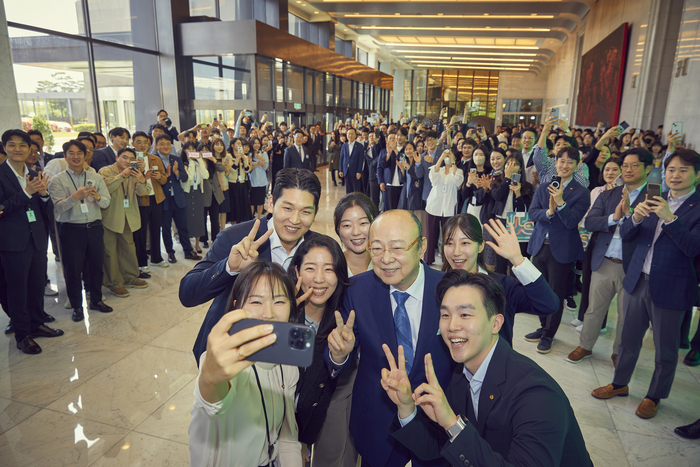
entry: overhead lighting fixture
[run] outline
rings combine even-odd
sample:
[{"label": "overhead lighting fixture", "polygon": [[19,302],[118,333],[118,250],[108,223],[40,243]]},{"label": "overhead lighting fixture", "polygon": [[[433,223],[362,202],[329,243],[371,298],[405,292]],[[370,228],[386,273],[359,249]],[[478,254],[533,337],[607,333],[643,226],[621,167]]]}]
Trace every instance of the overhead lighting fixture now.
[{"label": "overhead lighting fixture", "polygon": [[[497,64],[482,63],[476,62],[459,62],[436,60],[412,60],[409,62],[416,64],[430,64],[453,65],[457,65],[464,66],[468,65],[483,66],[501,66]],[[511,64],[503,64],[503,66],[528,67],[528,64],[513,63]]]},{"label": "overhead lighting fixture", "polygon": [[522,50],[539,50],[539,46],[510,46],[488,45],[482,45],[446,44],[424,44],[416,43],[418,44],[406,43],[384,43],[383,46],[413,47],[447,48],[466,48],[489,49],[499,49]]},{"label": "overhead lighting fixture", "polygon": [[484,19],[484,16],[488,16],[488,19],[530,19],[534,17],[538,19],[553,19],[555,15],[538,15],[534,16],[528,15],[491,15],[487,14],[481,15],[451,15],[437,14],[415,15],[409,15],[397,13],[393,15],[369,14],[364,14],[354,13],[352,14],[333,15],[337,17],[356,18],[393,18],[397,16],[401,16],[401,18],[405,18],[428,19],[432,18],[449,19]]},{"label": "overhead lighting fixture", "polygon": [[[489,70],[512,71],[532,71],[528,68],[501,67],[466,66],[451,66],[451,69],[470,69]],[[435,65],[417,65],[417,67],[422,68],[442,68],[445,66],[441,65],[433,64]]]},{"label": "overhead lighting fixture", "polygon": [[462,55],[475,55],[498,56],[525,56],[534,57],[538,55],[537,53],[522,53],[496,52],[456,51],[441,51],[433,50],[429,51],[417,50],[396,50],[392,53],[402,53],[425,54],[439,54]]},{"label": "overhead lighting fixture", "polygon": [[[535,59],[520,59],[506,58],[470,57],[458,57],[458,58],[451,59],[455,61],[462,60],[492,61],[505,61],[528,62],[533,62]],[[418,55],[407,55],[402,58],[415,59],[425,59],[430,57]],[[445,59],[445,57],[437,57],[441,59]]]},{"label": "overhead lighting fixture", "polygon": [[434,31],[441,31],[445,30],[454,31],[483,31],[514,32],[549,32],[551,28],[506,28],[478,27],[469,28],[471,27],[426,27],[404,26],[378,26],[374,25],[372,26],[359,26],[359,29],[370,29],[393,30],[411,30]]}]

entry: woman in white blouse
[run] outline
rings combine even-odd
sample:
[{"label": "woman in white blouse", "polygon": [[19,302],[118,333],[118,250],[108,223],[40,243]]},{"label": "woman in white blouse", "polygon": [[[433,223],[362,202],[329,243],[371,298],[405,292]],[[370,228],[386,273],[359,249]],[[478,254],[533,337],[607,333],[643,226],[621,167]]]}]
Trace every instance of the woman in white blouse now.
[{"label": "woman in white blouse", "polygon": [[463,171],[456,166],[454,157],[451,151],[448,149],[443,151],[439,159],[429,172],[429,178],[432,184],[432,188],[426,202],[426,226],[427,248],[424,259],[427,264],[433,264],[439,236],[440,225],[444,226],[448,219],[456,214],[458,196],[458,192],[464,180]]},{"label": "woman in white blouse", "polygon": [[277,264],[260,260],[246,267],[238,276],[234,284],[227,309],[233,310],[222,317],[209,334],[206,351],[201,356],[199,373],[195,386],[192,416],[189,428],[190,444],[190,466],[254,467],[259,466],[302,467],[301,447],[299,443],[294,401],[299,372],[297,367],[247,361],[246,357],[271,344],[276,338],[271,326],[265,325],[256,326],[229,336],[229,330],[234,323],[246,318],[285,322],[299,320],[294,286],[284,270]]},{"label": "woman in white blouse", "polygon": [[334,219],[335,231],[345,249],[344,255],[348,265],[348,273],[350,277],[372,269],[371,259],[368,251],[369,233],[370,225],[378,215],[378,209],[370,198],[362,193],[355,192],[346,195],[337,204],[334,213]]},{"label": "woman in white blouse", "polygon": [[209,178],[209,173],[205,162],[202,157],[202,153],[196,151],[195,143],[187,142],[183,147],[181,155],[188,177],[186,181],[181,181],[180,183],[185,193],[188,232],[190,236],[195,238],[195,249],[198,254],[202,252],[200,245],[200,236],[205,235],[205,220],[201,213],[204,211],[204,181]]}]

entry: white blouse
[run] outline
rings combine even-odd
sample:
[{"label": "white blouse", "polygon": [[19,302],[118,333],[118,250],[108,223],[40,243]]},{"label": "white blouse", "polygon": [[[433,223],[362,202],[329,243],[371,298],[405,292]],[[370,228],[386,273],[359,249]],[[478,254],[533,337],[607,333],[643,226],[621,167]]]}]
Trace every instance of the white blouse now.
[{"label": "white blouse", "polygon": [[188,175],[188,180],[180,182],[184,192],[189,193],[192,189],[197,189],[203,192],[203,185],[202,181],[209,178],[209,173],[206,166],[206,162],[202,158],[190,160],[188,165],[185,169]]},{"label": "white blouse", "polygon": [[[204,400],[199,391],[198,377],[195,384],[194,401],[188,433],[190,438],[190,466],[254,467],[268,464],[266,424],[260,393],[252,366],[244,370],[230,381],[231,389],[222,401],[212,404]],[[295,391],[299,376],[298,367],[256,363],[270,426],[270,439],[274,445],[273,458],[275,467],[302,467],[301,446],[298,440],[298,429],[295,417]],[[201,356],[200,372],[206,357],[205,351]],[[283,397],[286,398],[286,411],[283,415]],[[282,386],[281,371],[284,371],[284,390]]]},{"label": "white blouse", "polygon": [[463,170],[459,169],[453,174],[451,166],[449,172],[446,173],[446,167],[444,166],[436,173],[433,167],[429,169],[429,178],[432,184],[431,190],[426,202],[426,212],[437,217],[450,217],[455,215],[458,198],[458,191],[464,180]]}]

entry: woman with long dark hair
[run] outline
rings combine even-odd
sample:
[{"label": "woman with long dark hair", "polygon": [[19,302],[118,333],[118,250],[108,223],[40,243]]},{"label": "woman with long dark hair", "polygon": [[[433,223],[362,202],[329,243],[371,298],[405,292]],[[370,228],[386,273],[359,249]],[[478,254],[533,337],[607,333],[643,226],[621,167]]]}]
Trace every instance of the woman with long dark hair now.
[{"label": "woman with long dark hair", "polygon": [[221,139],[216,139],[209,143],[213,158],[204,158],[209,175],[204,185],[204,207],[203,212],[205,229],[203,235],[199,238],[205,248],[208,248],[208,236],[206,226],[208,216],[211,229],[211,239],[212,244],[221,229],[226,227],[221,225],[221,213],[227,213],[227,197],[228,185],[225,179],[225,173],[226,169],[225,160],[225,145]]},{"label": "woman with long dark hair", "polygon": [[269,165],[269,159],[266,152],[262,151],[262,144],[260,138],[251,138],[249,142],[251,149],[252,160],[250,176],[251,187],[249,194],[252,217],[258,218],[262,218],[262,208],[266,201],[267,183],[266,169]]},{"label": "woman with long dark hair", "polygon": [[348,273],[350,277],[367,271],[372,268],[368,247],[369,241],[369,229],[373,221],[379,214],[376,206],[369,197],[361,193],[356,192],[345,195],[337,204],[334,213],[334,224],[336,233],[345,249],[344,255],[348,265]]},{"label": "woman with long dark hair", "polygon": [[206,235],[206,216],[203,218],[201,213],[205,211],[204,187],[207,183],[210,175],[206,163],[199,152],[196,151],[195,143],[188,142],[183,145],[180,156],[183,162],[188,177],[186,181],[180,183],[185,194],[186,203],[187,225],[189,235],[195,238],[195,249],[198,253],[202,253],[200,245],[200,237]]},{"label": "woman with long dark hair", "polygon": [[233,139],[229,147],[229,152],[231,156],[231,169],[228,175],[230,197],[231,203],[232,219],[233,223],[241,223],[252,219],[249,197],[248,186],[248,179],[251,169],[251,165],[247,157],[244,152],[242,139]]}]

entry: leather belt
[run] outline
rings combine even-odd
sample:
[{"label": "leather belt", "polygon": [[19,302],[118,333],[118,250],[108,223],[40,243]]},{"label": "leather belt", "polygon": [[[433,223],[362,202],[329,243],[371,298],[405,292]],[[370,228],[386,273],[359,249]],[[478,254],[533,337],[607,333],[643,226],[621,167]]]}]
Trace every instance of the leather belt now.
[{"label": "leather belt", "polygon": [[642,272],[642,277],[647,281],[649,281],[649,274],[643,273]]},{"label": "leather belt", "polygon": [[64,223],[68,226],[72,226],[81,228],[85,228],[89,229],[93,227],[101,226],[101,220],[97,220],[92,222],[82,224],[74,223]]},{"label": "leather belt", "polygon": [[548,238],[545,238],[544,240],[544,244],[550,245],[548,244],[550,243]]},{"label": "leather belt", "polygon": [[621,259],[610,257],[605,256],[605,258],[611,261],[616,264],[621,264],[624,262]]}]

